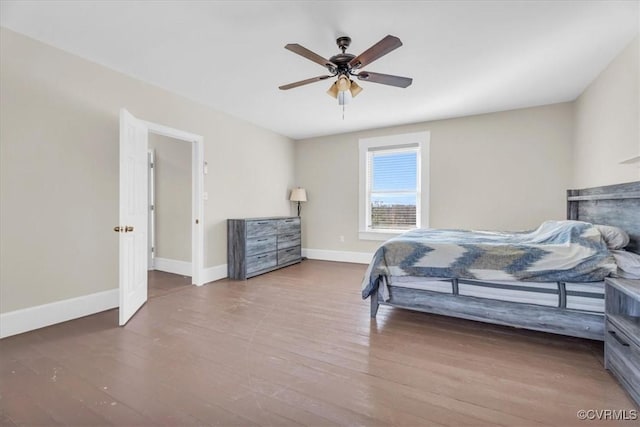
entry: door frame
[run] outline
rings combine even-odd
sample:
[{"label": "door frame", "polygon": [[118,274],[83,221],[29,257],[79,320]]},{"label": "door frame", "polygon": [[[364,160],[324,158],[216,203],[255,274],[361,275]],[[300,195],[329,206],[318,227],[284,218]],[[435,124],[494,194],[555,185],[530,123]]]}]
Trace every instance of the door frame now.
[{"label": "door frame", "polygon": [[145,124],[149,132],[179,140],[192,143],[192,213],[191,218],[192,240],[192,284],[199,286],[203,286],[204,272],[204,179],[204,150],[203,137],[199,135],[166,126],[144,120],[140,120]]},{"label": "door frame", "polygon": [[148,270],[155,270],[155,170],[154,166],[155,160],[155,149],[148,149],[148,196],[149,204],[148,227]]}]

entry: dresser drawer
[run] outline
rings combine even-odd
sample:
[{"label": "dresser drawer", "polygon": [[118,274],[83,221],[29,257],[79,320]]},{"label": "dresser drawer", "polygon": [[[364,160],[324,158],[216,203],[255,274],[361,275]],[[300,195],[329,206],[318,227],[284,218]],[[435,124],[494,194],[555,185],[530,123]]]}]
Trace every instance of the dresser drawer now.
[{"label": "dresser drawer", "polygon": [[299,245],[295,247],[287,248],[278,250],[278,264],[280,265],[295,261],[300,260],[301,256],[301,249]]},{"label": "dresser drawer", "polygon": [[246,259],[246,271],[247,275],[263,270],[271,268],[277,266],[277,251],[272,252],[249,256]]},{"label": "dresser drawer", "polygon": [[635,345],[622,331],[610,322],[607,322],[605,333],[605,360],[607,368],[611,370],[624,385],[629,392],[637,401],[640,396],[640,348]]},{"label": "dresser drawer", "polygon": [[290,218],[282,219],[278,220],[278,226],[277,224],[279,234],[300,233],[300,217]]},{"label": "dresser drawer", "polygon": [[277,249],[282,249],[301,245],[301,236],[299,232],[293,232],[295,233],[280,234],[278,235],[277,244]]},{"label": "dresser drawer", "polygon": [[246,237],[249,238],[271,235],[275,235],[278,230],[278,224],[277,220],[256,220],[252,221],[246,221]]},{"label": "dresser drawer", "polygon": [[274,251],[277,249],[277,236],[273,235],[271,236],[260,236],[247,239],[246,244],[246,254],[251,255]]}]

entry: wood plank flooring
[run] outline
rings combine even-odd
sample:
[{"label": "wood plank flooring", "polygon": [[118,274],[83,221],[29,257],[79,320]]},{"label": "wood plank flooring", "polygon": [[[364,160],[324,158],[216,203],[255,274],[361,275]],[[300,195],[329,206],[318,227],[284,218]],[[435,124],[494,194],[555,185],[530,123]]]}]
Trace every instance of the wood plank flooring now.
[{"label": "wood plank flooring", "polygon": [[469,425],[538,426],[599,425],[594,421],[580,421],[575,414],[580,409],[636,409],[631,401],[602,365],[602,343],[520,330],[383,307],[374,322],[369,317],[369,303],[360,299],[360,284],[366,265],[317,261],[308,261],[245,281],[222,280],[200,287],[188,286],[183,277],[152,272],[149,301],[123,329],[117,326],[117,309],[0,341],[0,425],[236,425],[241,426],[264,425],[357,425],[456,426]]},{"label": "wood plank flooring", "polygon": [[192,286],[191,277],[167,273],[161,271],[153,270],[148,272],[148,298],[151,299],[156,297],[163,296],[169,293],[183,290]]}]

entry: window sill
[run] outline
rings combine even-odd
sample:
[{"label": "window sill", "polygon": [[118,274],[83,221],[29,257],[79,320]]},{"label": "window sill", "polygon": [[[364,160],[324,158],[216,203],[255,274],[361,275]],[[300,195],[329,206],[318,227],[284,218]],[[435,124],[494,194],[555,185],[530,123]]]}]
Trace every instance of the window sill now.
[{"label": "window sill", "polygon": [[395,230],[387,230],[383,231],[359,231],[359,240],[369,240],[384,241],[390,239],[410,230],[401,230],[403,231]]}]

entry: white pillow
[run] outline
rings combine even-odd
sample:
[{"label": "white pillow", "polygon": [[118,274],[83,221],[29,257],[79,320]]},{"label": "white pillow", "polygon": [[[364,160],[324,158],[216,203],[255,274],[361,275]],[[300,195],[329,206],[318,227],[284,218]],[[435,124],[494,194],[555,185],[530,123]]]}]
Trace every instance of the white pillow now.
[{"label": "white pillow", "polygon": [[613,255],[618,266],[617,271],[613,276],[630,279],[640,279],[640,255],[630,252],[622,250],[612,250],[611,252]]},{"label": "white pillow", "polygon": [[594,225],[600,232],[608,248],[613,250],[617,249],[621,249],[628,245],[629,241],[629,235],[623,230],[617,227],[604,225],[600,225],[594,224]]}]

